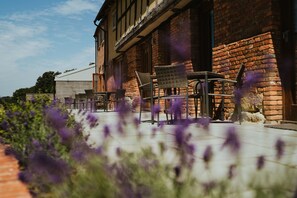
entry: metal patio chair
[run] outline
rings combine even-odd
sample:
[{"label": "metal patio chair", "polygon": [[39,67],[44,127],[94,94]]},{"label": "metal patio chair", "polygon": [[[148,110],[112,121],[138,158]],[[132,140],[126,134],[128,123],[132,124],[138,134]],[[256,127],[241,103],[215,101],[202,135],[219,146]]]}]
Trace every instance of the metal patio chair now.
[{"label": "metal patio chair", "polygon": [[[239,89],[242,87],[243,75],[245,70],[245,66],[246,65],[242,64],[241,65],[236,76],[235,80],[229,79],[209,79],[212,80],[216,80],[222,83],[222,93],[217,93],[219,94],[213,93],[215,94],[210,94],[208,95],[217,96],[221,96],[222,98],[220,103],[218,107],[215,109],[213,119],[215,120],[217,119],[224,120],[224,111],[225,113],[224,104],[224,97],[234,97],[234,93],[228,94],[229,93],[225,93],[224,86],[225,86],[224,83],[233,83],[234,85],[234,90]],[[231,117],[231,121],[239,121],[241,124],[241,104],[239,104],[235,103],[234,111]]]},{"label": "metal patio chair", "polygon": [[[156,94],[155,96],[155,90],[156,86],[154,83],[153,88],[153,90],[151,90],[151,77],[150,73],[138,72],[140,71],[135,71],[135,74],[137,79],[140,96],[139,103],[140,110],[139,111],[139,122],[141,122],[141,117],[143,109],[144,111],[144,106],[146,102],[151,102],[151,104],[154,104],[154,102],[157,98]],[[152,110],[152,107],[149,108]],[[148,121],[152,121],[152,122],[154,121],[150,120]],[[150,101],[153,100],[152,102]],[[151,113],[153,113],[152,111]]]},{"label": "metal patio chair", "polygon": [[[170,113],[172,122],[172,114],[174,114],[174,120],[178,117],[181,118],[181,107],[173,104],[182,99],[186,101],[186,120],[188,117],[188,83],[185,65],[183,64],[177,64],[175,65],[155,66],[156,77],[158,86],[158,93],[157,95],[158,105],[160,105],[160,100],[165,100],[165,104],[164,104],[166,116],[168,122],[168,113]],[[168,100],[170,102],[168,110],[166,104]],[[157,116],[157,122],[159,126],[159,112]],[[160,94],[161,90],[163,90],[163,95]]]}]

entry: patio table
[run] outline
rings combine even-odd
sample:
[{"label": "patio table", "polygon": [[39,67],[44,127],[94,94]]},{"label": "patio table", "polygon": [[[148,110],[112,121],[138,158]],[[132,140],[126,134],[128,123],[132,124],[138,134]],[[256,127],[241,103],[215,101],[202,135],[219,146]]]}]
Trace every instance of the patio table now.
[{"label": "patio table", "polygon": [[104,111],[106,111],[107,113],[108,109],[108,102],[111,94],[116,94],[116,91],[104,91],[100,92],[94,92],[94,95],[97,96],[102,96],[103,98]]},{"label": "patio table", "polygon": [[[205,82],[205,89],[203,89],[203,109],[205,109],[205,111],[201,112],[202,116],[208,117],[210,116],[209,105],[209,96],[215,94],[209,94],[209,82],[211,81],[215,81],[215,80],[219,81],[222,79],[224,79],[224,75],[215,72],[209,71],[190,71],[192,72],[187,72],[187,79],[193,81],[193,80],[198,82],[201,81]],[[151,97],[153,94],[153,83],[157,83],[155,74],[152,74],[151,77],[150,85],[151,87]],[[154,100],[151,100],[151,118],[153,124],[154,122],[153,101]]]}]

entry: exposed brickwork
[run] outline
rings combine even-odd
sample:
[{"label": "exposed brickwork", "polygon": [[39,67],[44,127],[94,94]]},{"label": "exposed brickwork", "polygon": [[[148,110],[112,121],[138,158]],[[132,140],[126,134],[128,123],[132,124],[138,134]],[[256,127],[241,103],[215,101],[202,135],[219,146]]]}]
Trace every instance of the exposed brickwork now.
[{"label": "exposed brickwork", "polygon": [[186,10],[174,18],[170,21],[170,51],[171,57],[170,55],[171,61],[172,63],[177,62],[183,62],[187,60],[191,60],[191,32],[189,31],[184,31],[186,30],[190,30],[190,10]]},{"label": "exposed brickwork", "polygon": [[[272,120],[276,118],[282,119],[282,91],[281,84],[277,67],[277,62],[275,56],[273,41],[271,33],[265,33],[250,38],[231,43],[227,45],[222,45],[218,46],[213,49],[213,70],[226,76],[226,78],[235,79],[239,68],[241,63],[245,63],[246,68],[245,73],[251,72],[259,72],[264,74],[264,78],[260,80],[256,87],[250,91],[256,92],[264,95],[263,102],[263,112],[267,120]],[[231,103],[226,105],[231,107]]]},{"label": "exposed brickwork", "polygon": [[215,32],[215,46],[218,46],[254,36],[255,35],[274,30],[278,28],[279,22],[277,12],[279,2],[270,0],[252,0],[254,1],[244,0],[233,1],[227,0],[214,0],[214,10]]},{"label": "exposed brickwork", "polygon": [[18,176],[19,168],[17,160],[10,156],[6,156],[4,153],[5,146],[1,145],[0,146],[0,197],[3,198],[27,198],[31,197],[31,196],[27,188],[23,183],[18,180]]},{"label": "exposed brickwork", "polygon": [[127,96],[133,99],[134,98],[139,96],[139,93],[137,81],[135,77],[135,70],[141,71],[141,60],[139,46],[134,46],[128,50],[125,54],[126,59],[125,60],[125,64],[127,65],[125,73],[125,78],[123,84],[123,88],[126,89],[126,96]]}]

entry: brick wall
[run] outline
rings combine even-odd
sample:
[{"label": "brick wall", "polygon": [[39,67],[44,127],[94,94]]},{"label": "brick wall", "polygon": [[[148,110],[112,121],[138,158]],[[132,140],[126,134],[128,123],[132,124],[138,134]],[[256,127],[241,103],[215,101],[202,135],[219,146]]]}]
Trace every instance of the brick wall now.
[{"label": "brick wall", "polygon": [[215,45],[217,46],[229,43],[254,36],[265,32],[272,31],[277,29],[279,25],[278,2],[279,1],[265,0],[252,0],[254,1],[244,0],[233,1],[227,0],[214,0],[214,9],[215,31]]},{"label": "brick wall", "polygon": [[177,62],[183,62],[189,60],[191,60],[191,42],[190,21],[190,11],[189,9],[181,13],[170,21],[170,58],[172,63]]},{"label": "brick wall", "polygon": [[[263,73],[264,77],[251,91],[258,93],[263,95],[263,113],[268,121],[275,120],[279,120],[283,119],[283,102],[281,82],[278,69],[278,65],[280,54],[280,18],[279,1],[269,0],[252,0],[254,1],[244,0],[233,1],[225,0],[214,0],[214,14],[215,30],[214,37],[215,41],[213,51],[213,70],[217,72],[222,73],[228,78],[235,79],[236,75],[241,63],[245,63],[246,67],[246,73],[251,71]],[[232,107],[231,102],[226,106]]]},{"label": "brick wall", "polygon": [[135,70],[141,71],[141,51],[139,50],[139,46],[136,45],[131,48],[125,53],[124,70],[124,77],[123,88],[126,89],[126,93],[125,95],[133,99],[134,98],[139,96],[139,93],[137,81],[135,75]]},{"label": "brick wall", "polygon": [[[263,94],[263,113],[267,120],[282,120],[282,90],[277,65],[273,41],[271,33],[270,32],[262,34],[225,45],[219,45],[213,49],[213,71],[224,74],[226,78],[235,79],[241,63],[245,63],[246,67],[245,73],[253,71],[263,73],[264,77],[251,91],[255,92],[259,94]],[[227,106],[231,107],[233,103],[228,103],[227,99]]]}]

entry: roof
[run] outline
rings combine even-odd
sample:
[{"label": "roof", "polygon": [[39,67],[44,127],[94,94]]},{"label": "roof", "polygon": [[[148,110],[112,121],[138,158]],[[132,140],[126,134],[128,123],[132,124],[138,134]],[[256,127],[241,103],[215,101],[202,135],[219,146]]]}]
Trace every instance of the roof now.
[{"label": "roof", "polygon": [[98,13],[95,19],[94,18],[94,23],[96,26],[96,22],[103,18],[106,14],[105,12],[107,11],[110,6],[114,1],[115,0],[105,0]]},{"label": "roof", "polygon": [[55,81],[92,81],[92,76],[94,72],[95,74],[95,64],[94,66],[90,66],[79,69],[78,69],[68,72],[63,73],[55,77]]}]

